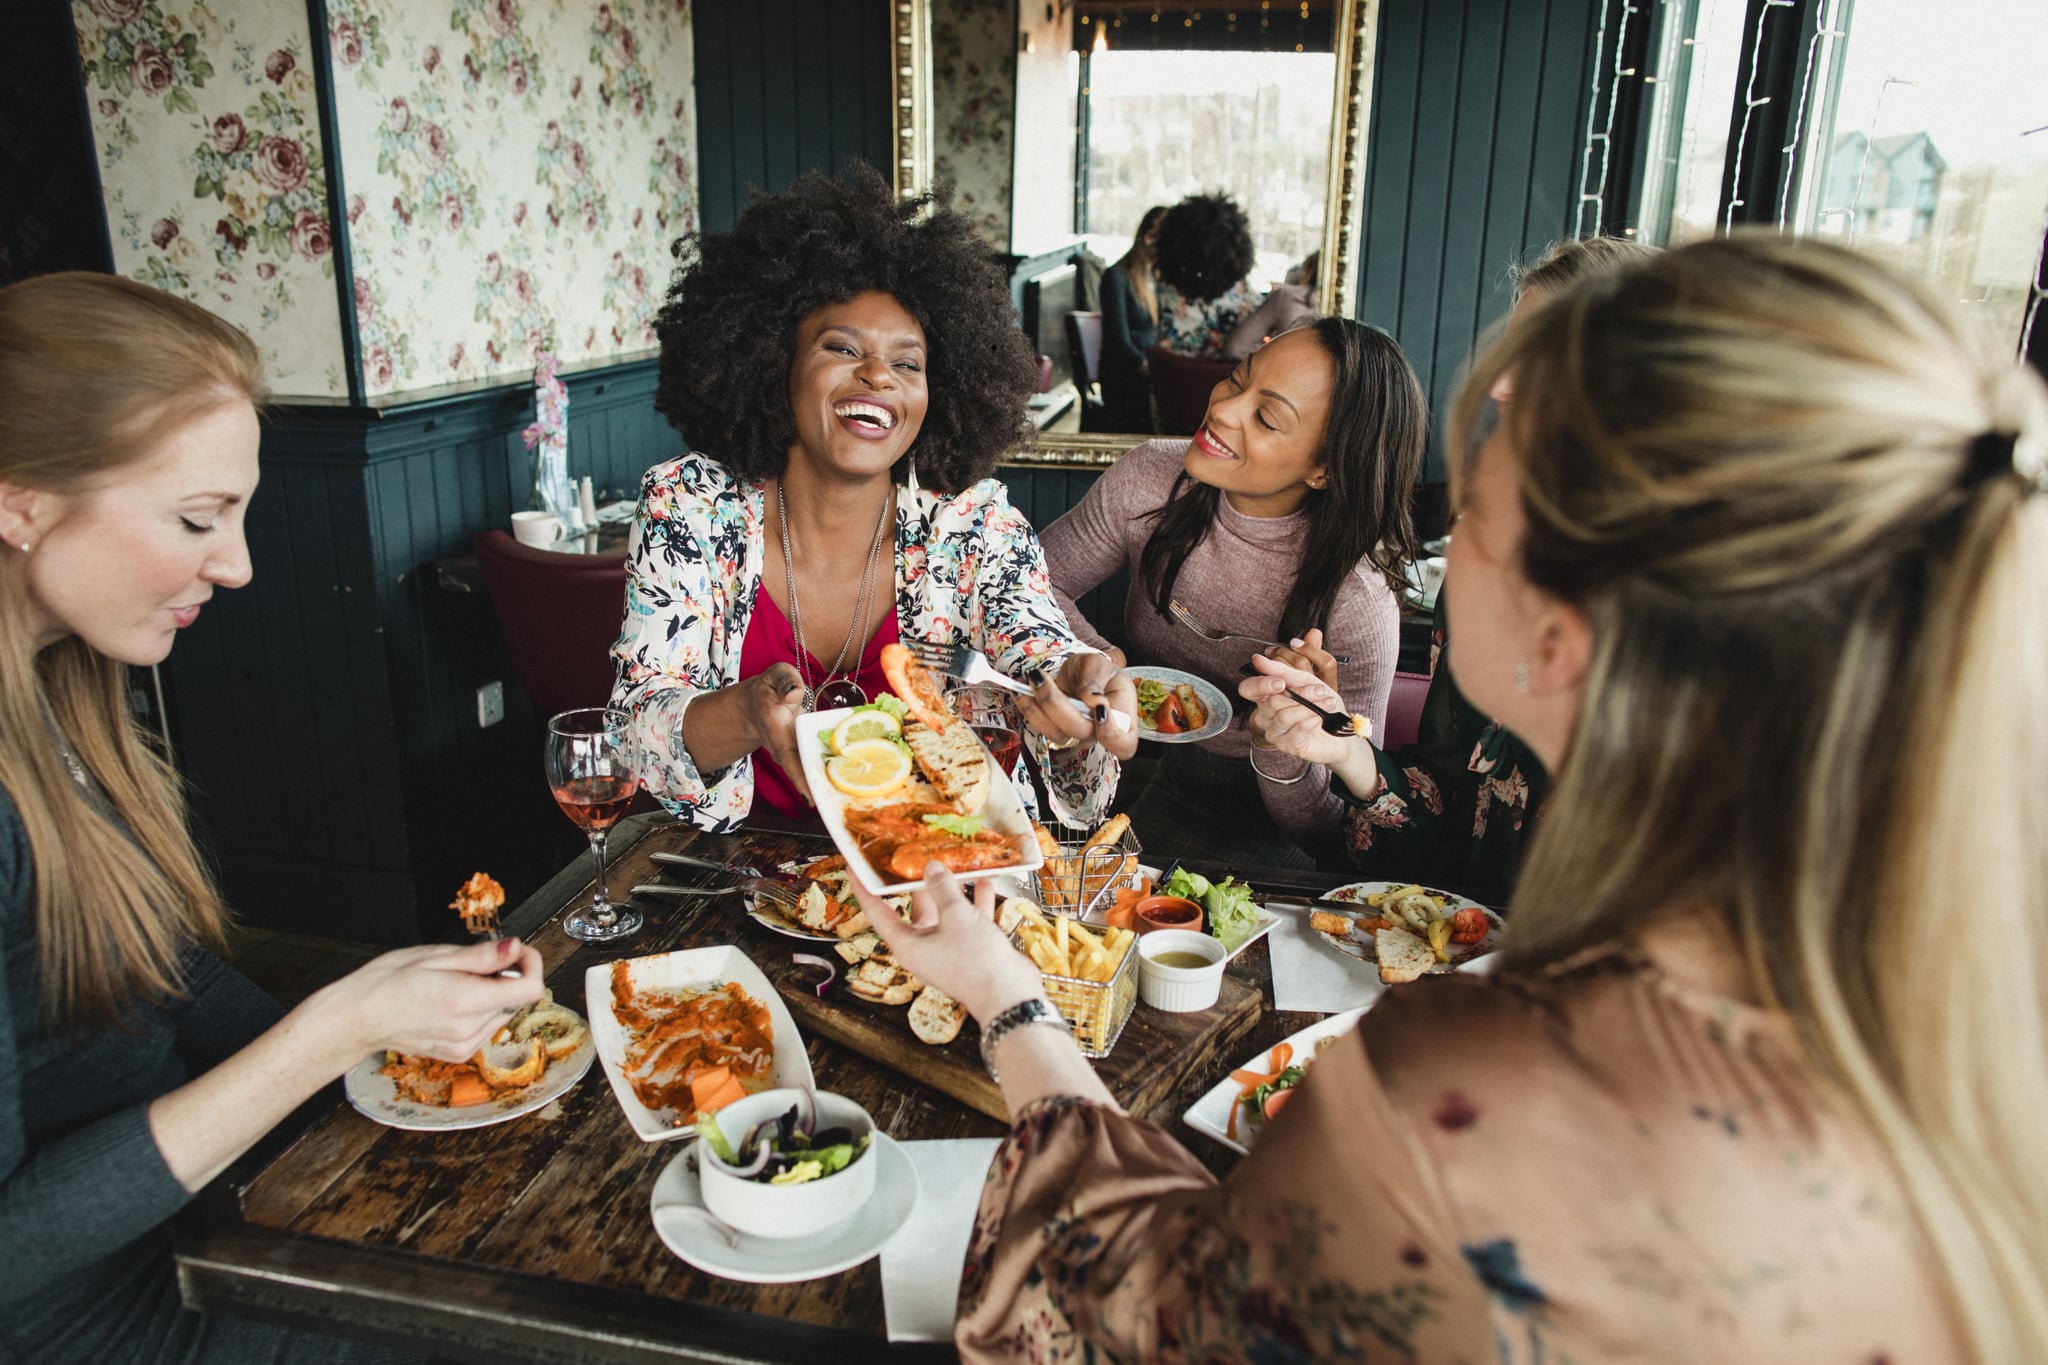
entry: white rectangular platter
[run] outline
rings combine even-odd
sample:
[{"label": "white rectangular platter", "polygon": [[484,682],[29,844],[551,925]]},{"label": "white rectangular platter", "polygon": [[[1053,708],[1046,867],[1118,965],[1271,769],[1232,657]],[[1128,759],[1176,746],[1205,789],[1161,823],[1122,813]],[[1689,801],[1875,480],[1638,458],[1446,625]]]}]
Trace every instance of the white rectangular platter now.
[{"label": "white rectangular platter", "polygon": [[[663,989],[706,988],[730,981],[767,1008],[773,1031],[774,1057],[769,1088],[816,1088],[803,1040],[778,993],[750,959],[736,945],[718,945],[629,960],[636,985]],[[612,963],[590,967],[586,973],[586,1011],[601,1066],[632,1129],[643,1142],[659,1142],[695,1136],[694,1128],[673,1126],[666,1111],[651,1110],[641,1103],[624,1071],[626,1035],[614,1012],[611,982]]]},{"label": "white rectangular platter", "polygon": [[[891,880],[870,864],[846,828],[845,814],[852,801],[831,785],[824,772],[824,739],[849,713],[850,708],[839,708],[799,716],[796,727],[798,748],[804,776],[826,829],[856,879],[872,893],[897,896],[922,888],[924,882]],[[972,873],[973,879],[1034,871],[1043,865],[1043,854],[1031,832],[1031,821],[1009,779],[996,775],[983,811],[986,828],[1009,837],[1019,856],[1016,862]]]}]

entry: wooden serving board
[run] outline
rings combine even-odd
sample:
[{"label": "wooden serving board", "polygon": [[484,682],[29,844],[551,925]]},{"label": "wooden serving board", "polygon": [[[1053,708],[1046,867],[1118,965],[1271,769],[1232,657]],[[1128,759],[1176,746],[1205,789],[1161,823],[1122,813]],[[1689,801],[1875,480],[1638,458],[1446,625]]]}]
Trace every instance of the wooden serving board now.
[{"label": "wooden serving board", "polygon": [[[952,1043],[937,1047],[918,1040],[908,1024],[908,1009],[866,1002],[844,988],[845,966],[822,1000],[814,991],[821,969],[792,963],[791,954],[815,947],[819,955],[838,961],[829,944],[808,945],[761,931],[747,936],[747,953],[779,991],[800,1029],[823,1036],[1007,1124],[1009,1116],[998,1086],[987,1075],[980,1057],[978,1028],[970,1018]],[[1200,1012],[1170,1013],[1138,1002],[1113,1050],[1092,1064],[1113,1095],[1133,1115],[1147,1119],[1169,1108],[1183,1077],[1223,1054],[1235,1055],[1235,1046],[1257,1023],[1262,1004],[1260,991],[1226,973],[1217,1004]]]}]

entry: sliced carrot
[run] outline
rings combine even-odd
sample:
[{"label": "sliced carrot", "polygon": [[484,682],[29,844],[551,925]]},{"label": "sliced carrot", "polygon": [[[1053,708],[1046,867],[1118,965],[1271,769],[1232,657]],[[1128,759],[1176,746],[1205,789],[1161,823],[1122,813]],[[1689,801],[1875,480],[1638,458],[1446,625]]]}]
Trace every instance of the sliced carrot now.
[{"label": "sliced carrot", "polygon": [[451,1107],[486,1103],[490,1101],[493,1095],[491,1088],[480,1076],[466,1071],[451,1078],[448,1093],[448,1102]]},{"label": "sliced carrot", "polygon": [[709,1106],[709,1100],[733,1079],[728,1066],[718,1065],[704,1070],[692,1076],[689,1083],[693,1107],[701,1110]]},{"label": "sliced carrot", "polygon": [[696,1105],[701,1112],[715,1112],[746,1097],[747,1092],[739,1079],[728,1076],[727,1082]]}]

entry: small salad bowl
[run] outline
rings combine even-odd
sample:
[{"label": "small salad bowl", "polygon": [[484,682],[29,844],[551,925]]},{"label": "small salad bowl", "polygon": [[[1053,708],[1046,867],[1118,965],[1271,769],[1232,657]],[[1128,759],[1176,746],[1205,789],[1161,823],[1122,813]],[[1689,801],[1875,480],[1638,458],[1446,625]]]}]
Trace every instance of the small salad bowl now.
[{"label": "small salad bowl", "polygon": [[1200,931],[1204,916],[1203,908],[1193,900],[1171,895],[1153,895],[1139,900],[1133,908],[1136,930],[1141,936],[1163,930],[1181,930]]},{"label": "small salad bowl", "polygon": [[1166,929],[1142,936],[1138,942],[1140,999],[1150,1006],[1168,1012],[1193,1012],[1213,1007],[1220,995],[1221,982],[1228,955],[1221,942],[1209,935],[1192,930]]},{"label": "small salad bowl", "polygon": [[[874,1122],[860,1105],[842,1096],[791,1088],[763,1091],[725,1106],[714,1115],[700,1117],[699,1166],[702,1199],[711,1214],[742,1233],[769,1239],[795,1239],[814,1235],[848,1221],[873,1194],[876,1168]],[[824,1139],[819,1148],[850,1140],[856,1151],[842,1169],[792,1183],[768,1183],[771,1169],[793,1155],[800,1163],[810,1150],[787,1135],[808,1129],[808,1135]],[[707,1122],[721,1132],[727,1151],[722,1154],[704,1129]]]}]

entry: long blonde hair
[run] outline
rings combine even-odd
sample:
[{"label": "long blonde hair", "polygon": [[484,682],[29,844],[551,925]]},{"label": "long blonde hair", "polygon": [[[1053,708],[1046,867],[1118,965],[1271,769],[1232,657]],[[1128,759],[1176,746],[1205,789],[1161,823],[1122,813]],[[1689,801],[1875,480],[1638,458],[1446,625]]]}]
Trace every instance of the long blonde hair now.
[{"label": "long blonde hair", "polygon": [[1844,248],[1759,237],[1692,244],[1567,290],[1495,343],[1477,363],[1456,407],[1452,450],[1469,449],[1492,377],[1512,368],[1518,397],[1504,412],[1528,521],[1520,566],[1533,585],[1584,610],[1596,647],[1569,753],[1517,886],[1510,957],[1537,966],[1638,929],[1645,908],[1707,905],[1726,917],[1759,995],[1798,1021],[1812,1063],[1847,1095],[1890,1153],[1979,1360],[2048,1360],[2048,815],[2039,774],[2048,755],[2048,501],[2039,489],[2048,440],[2048,392],[2034,374],[1981,348],[1956,313],[1915,286]]},{"label": "long blonde hair", "polygon": [[1160,205],[1149,208],[1142,218],[1129,252],[1111,268],[1124,270],[1133,295],[1144,308],[1154,326],[1158,324],[1159,312],[1156,290],[1156,249],[1151,237],[1168,211],[1167,206]]},{"label": "long blonde hair", "polygon": [[[180,958],[194,944],[219,945],[227,914],[190,838],[179,779],[131,719],[126,702],[125,667],[72,636],[36,651],[27,595],[27,554],[0,546],[0,779],[26,832],[35,866],[36,920],[46,1020],[69,1029],[118,1023],[136,1003],[181,991]],[[7,439],[0,443],[0,481],[59,495],[76,495],[118,480],[123,468],[147,456],[165,432],[225,402],[264,399],[260,359],[246,336],[197,305],[118,277],[64,272],[0,288],[0,405],[10,415]],[[96,809],[67,774],[46,730],[45,708],[116,810],[132,840]]]}]

